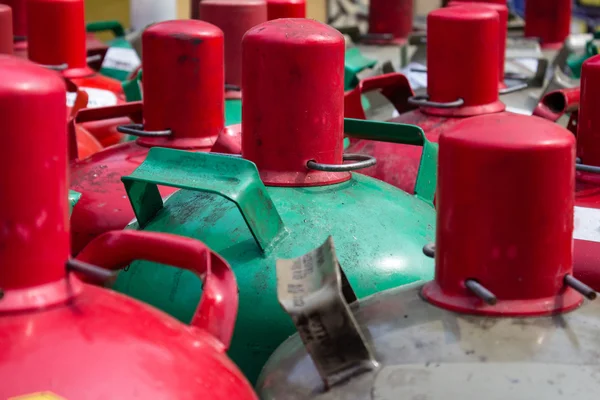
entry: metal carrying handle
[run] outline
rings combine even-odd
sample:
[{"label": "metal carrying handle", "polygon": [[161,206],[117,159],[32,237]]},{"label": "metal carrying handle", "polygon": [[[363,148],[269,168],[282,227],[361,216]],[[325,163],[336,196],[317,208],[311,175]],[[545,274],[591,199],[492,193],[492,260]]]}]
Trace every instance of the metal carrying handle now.
[{"label": "metal carrying handle", "polygon": [[269,194],[261,180],[255,164],[242,158],[206,153],[196,153],[164,148],[155,147],[150,149],[145,160],[130,176],[121,177],[139,225],[143,228],[164,206],[157,185],[168,186],[176,188],[216,194],[234,203],[242,215],[260,250],[266,252],[272,248],[287,235],[284,224]]},{"label": "metal carrying handle", "polygon": [[580,87],[570,88],[557,90],[546,93],[533,111],[533,115],[555,122],[565,113],[577,111],[579,107],[580,99]]},{"label": "metal carrying handle", "polygon": [[361,97],[362,95],[371,91],[378,90],[392,103],[397,112],[401,114],[413,108],[409,106],[409,100],[414,94],[406,77],[402,74],[394,72],[367,78],[360,81],[355,89],[349,91],[345,94],[344,105],[344,117],[349,118],[366,119],[366,114],[362,104]]},{"label": "metal carrying handle", "polygon": [[315,170],[331,172],[343,172],[357,170],[367,168],[372,166],[376,164],[376,160],[375,157],[363,154],[343,154],[343,161],[357,161],[357,162],[345,164],[326,164],[318,163],[313,160],[307,162],[307,168]]},{"label": "metal carrying handle", "polygon": [[522,83],[509,87],[503,88],[499,90],[499,94],[502,95],[508,94],[520,91],[525,89],[529,87],[528,83]]},{"label": "metal carrying handle", "polygon": [[241,92],[241,87],[233,84],[225,84],[224,87],[225,90],[228,91],[234,91]]},{"label": "metal carrying handle", "polygon": [[578,163],[576,163],[575,166],[576,166],[576,170],[579,171],[595,173],[600,173],[600,167],[589,165]]},{"label": "metal carrying handle", "polygon": [[144,131],[144,124],[129,124],[117,126],[117,131],[121,133],[126,134],[132,135],[140,137],[162,137],[171,136],[172,132],[170,129],[158,131]]},{"label": "metal carrying handle", "polygon": [[63,63],[61,64],[55,65],[37,64],[40,66],[47,69],[55,71],[60,71],[58,72],[68,69],[68,65],[67,63]]},{"label": "metal carrying handle", "polygon": [[452,108],[456,108],[464,105],[464,100],[461,98],[451,102],[437,102],[429,101],[429,95],[415,95],[417,96],[412,96],[408,98],[408,103],[414,106],[421,107],[429,107],[447,109]]},{"label": "metal carrying handle", "polygon": [[27,41],[27,36],[17,35],[13,35],[13,41],[16,42],[20,42]]},{"label": "metal carrying handle", "polygon": [[[238,289],[234,274],[227,262],[198,240],[162,233],[126,230],[107,232],[91,241],[76,257],[76,261],[98,265],[112,271],[121,269],[135,260],[144,260],[173,266],[193,272],[203,280],[203,292],[198,306],[192,318],[190,325],[207,331],[224,345],[224,351],[229,347],[233,333],[238,306]],[[78,269],[76,263],[71,263],[71,269]]]},{"label": "metal carrying handle", "polygon": [[119,21],[115,20],[109,20],[107,21],[103,21],[93,22],[87,23],[86,27],[86,31],[92,33],[110,31],[108,32],[112,32],[115,37],[125,37],[125,31],[122,25]]}]

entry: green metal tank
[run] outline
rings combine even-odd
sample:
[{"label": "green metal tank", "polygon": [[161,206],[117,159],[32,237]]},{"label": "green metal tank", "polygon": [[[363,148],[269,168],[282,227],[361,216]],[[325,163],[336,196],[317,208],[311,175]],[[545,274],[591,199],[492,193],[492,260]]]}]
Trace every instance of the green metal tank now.
[{"label": "green metal tank", "polygon": [[[173,149],[153,148],[139,168],[123,180],[137,219],[130,227],[150,231],[167,232],[200,239],[232,264],[240,289],[240,305],[235,332],[229,354],[251,381],[255,381],[268,357],[282,341],[294,332],[294,327],[277,303],[275,259],[299,257],[319,245],[329,236],[334,236],[346,277],[359,298],[390,288],[432,279],[434,262],[423,254],[423,247],[434,240],[435,218],[433,199],[436,177],[437,146],[426,141],[420,128],[408,125],[343,119],[344,38],[337,31],[316,21],[288,19],[265,22],[250,30],[243,40],[243,85],[242,158],[215,154],[197,154]],[[114,285],[116,290],[147,302],[184,321],[189,321],[202,291],[202,283],[195,275],[171,267],[136,261],[120,274]],[[421,145],[424,149],[415,195],[409,194],[380,181],[349,171],[373,165],[373,157],[343,154],[344,131],[347,136]],[[157,185],[182,188],[166,199],[161,199]]]}]

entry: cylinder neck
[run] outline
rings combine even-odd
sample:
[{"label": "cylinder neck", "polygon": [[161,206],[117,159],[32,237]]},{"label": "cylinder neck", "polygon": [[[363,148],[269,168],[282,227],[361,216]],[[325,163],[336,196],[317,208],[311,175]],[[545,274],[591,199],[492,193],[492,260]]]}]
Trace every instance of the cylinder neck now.
[{"label": "cylinder neck", "polygon": [[202,0],[199,5],[198,13],[199,19],[210,23],[218,27],[224,32],[225,40],[225,83],[234,86],[241,87],[242,66],[241,45],[243,36],[250,28],[267,21],[267,5],[265,0]]},{"label": "cylinder neck", "polygon": [[546,120],[505,113],[465,119],[439,138],[439,171],[436,203],[438,218],[435,255],[436,261],[435,280],[425,286],[423,293],[427,300],[441,307],[460,312],[488,315],[511,316],[544,315],[568,311],[582,303],[582,296],[565,284],[573,269],[572,245],[574,198],[574,137],[569,131]]},{"label": "cylinder neck", "polygon": [[10,7],[6,5],[0,4],[0,54],[6,54],[10,55],[13,54],[13,39],[12,16],[12,12]]},{"label": "cylinder neck", "polygon": [[153,146],[165,145],[171,147],[186,149],[210,149],[224,127],[224,72],[223,68],[224,48],[223,32],[218,28],[206,22],[194,20],[176,20],[155,24],[145,30],[142,37],[143,53],[142,65],[144,73],[143,81],[144,97],[144,130],[149,131],[160,131],[169,130],[173,133],[167,138],[140,138],[137,143]]},{"label": "cylinder neck", "polygon": [[27,34],[26,1],[27,0],[0,0],[0,4],[4,4],[9,6],[12,10],[12,25],[13,33],[15,40],[21,41],[25,39]]},{"label": "cylinder neck", "polygon": [[339,166],[343,161],[343,118],[344,90],[343,85],[345,41],[342,35],[334,29],[316,21],[303,19],[279,19],[264,23],[248,31],[243,40],[243,48],[242,147],[242,155],[256,164],[264,183],[274,186],[313,186],[337,183],[350,179],[350,173],[323,171],[308,167],[309,162]]},{"label": "cylinder neck", "polygon": [[267,12],[268,20],[271,20],[283,18],[306,18],[306,0],[267,0]]},{"label": "cylinder neck", "polygon": [[500,42],[498,13],[484,5],[462,5],[435,10],[428,15],[427,36],[427,86],[429,101],[443,105],[455,102],[462,105],[451,107],[423,106],[422,111],[431,115],[464,117],[503,111],[506,107],[499,99],[498,91]]},{"label": "cylinder neck", "polygon": [[525,3],[525,37],[532,37],[539,38],[542,48],[560,48],[565,40],[569,35],[570,31],[572,0],[527,0]]},{"label": "cylinder neck", "polygon": [[6,113],[0,120],[0,130],[5,133],[0,153],[0,168],[6,172],[0,175],[0,226],[0,289],[4,293],[0,303],[0,311],[21,309],[46,305],[63,300],[69,296],[65,286],[65,264],[70,252],[67,173],[67,136],[65,120],[66,111],[64,82],[57,74],[23,60],[8,56],[0,56],[0,107]]},{"label": "cylinder neck", "polygon": [[597,105],[600,100],[600,54],[590,58],[583,63],[581,77],[581,94],[579,112],[579,118],[577,136],[577,154],[581,159],[582,163],[587,165],[600,166],[600,116],[597,110]]},{"label": "cylinder neck", "polygon": [[[369,4],[369,38],[367,42],[384,44],[387,43],[404,44],[412,30],[413,24],[413,0],[371,0]],[[392,39],[386,39],[380,36],[391,33]]]},{"label": "cylinder neck", "polygon": [[52,66],[66,65],[66,69],[61,71],[66,78],[78,78],[92,75],[93,71],[87,66],[86,43],[86,35],[84,15],[84,0],[27,0],[28,56],[30,60],[43,65]]}]

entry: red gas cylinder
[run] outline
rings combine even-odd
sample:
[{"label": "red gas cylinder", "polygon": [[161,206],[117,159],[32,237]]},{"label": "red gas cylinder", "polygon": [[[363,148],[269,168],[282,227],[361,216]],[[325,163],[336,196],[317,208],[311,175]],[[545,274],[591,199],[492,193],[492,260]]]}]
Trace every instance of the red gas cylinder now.
[{"label": "red gas cylinder", "polygon": [[219,27],[225,33],[225,84],[232,87],[231,93],[227,93],[227,97],[240,97],[241,80],[242,70],[241,60],[242,48],[242,38],[249,29],[263,22],[267,21],[267,4],[265,0],[193,0],[200,1],[198,8],[198,18]]},{"label": "red gas cylinder", "polygon": [[[58,75],[24,60],[0,56],[0,108],[6,113],[0,121],[0,130],[5,133],[0,151],[0,167],[4,172],[0,177],[0,270],[0,331],[3,337],[0,352],[0,398],[6,399],[42,393],[68,399],[130,398],[165,399],[256,399],[250,385],[225,354],[232,336],[237,310],[238,297],[234,274],[225,261],[198,241],[171,235],[131,231],[109,232],[93,242],[82,253],[79,261],[70,260],[65,113],[65,85]],[[136,259],[145,259],[190,270],[204,277],[204,292],[190,327],[140,302],[105,289],[82,283],[72,271],[104,278],[112,276],[108,271],[89,264],[94,263],[110,270],[121,268]]]},{"label": "red gas cylinder", "polygon": [[14,55],[25,58],[27,57],[27,41],[26,39],[27,35],[26,4],[26,0],[0,0],[0,3],[7,5],[12,9],[12,30]]},{"label": "red gas cylinder", "polygon": [[561,47],[566,38],[569,36],[571,19],[572,0],[527,0],[525,3],[525,28],[524,33],[525,37],[530,37],[539,38],[542,48],[556,49]]},{"label": "red gas cylinder", "polygon": [[[413,23],[413,0],[371,0],[369,4],[369,27],[368,34],[365,38],[365,42],[377,44],[405,44],[409,35],[412,31]],[[385,37],[391,34],[391,38]]]},{"label": "red gas cylinder", "polygon": [[502,89],[507,87],[504,81],[505,57],[506,51],[506,43],[508,31],[508,20],[509,10],[505,3],[499,2],[501,3],[470,1],[451,1],[448,6],[454,6],[478,4],[478,5],[487,7],[495,10],[499,16],[499,33],[500,35],[498,51],[499,49],[499,88]]},{"label": "red gas cylinder", "polygon": [[[27,0],[28,54],[29,59],[37,63],[59,70],[65,78],[70,80],[80,90],[86,91],[89,96],[88,107],[98,107],[116,105],[124,102],[124,95],[120,81],[100,75],[87,66],[86,43],[86,35],[84,17],[84,0]],[[92,134],[105,146],[118,143],[123,136],[102,126],[96,126],[90,124],[85,127]],[[73,96],[67,95],[67,106],[72,107],[74,100]]]},{"label": "red gas cylinder", "polygon": [[[451,129],[465,118],[483,114],[503,112],[506,106],[499,100],[498,84],[499,78],[499,17],[497,12],[483,5],[463,5],[434,10],[428,15],[427,34],[428,95],[405,97],[411,91],[406,79],[400,74],[389,74],[363,80],[356,89],[346,95],[345,117],[366,118],[360,104],[360,92],[381,88],[384,95],[402,112],[415,107],[420,108],[402,114],[391,121],[421,126],[430,141],[437,142],[440,134]],[[377,160],[376,166],[360,171],[365,174],[382,180],[413,194],[422,151],[421,147],[399,144],[359,140],[352,142],[347,152],[374,155]]]},{"label": "red gas cylinder", "polygon": [[13,42],[12,19],[12,11],[9,6],[0,4],[0,54],[13,54]]},{"label": "red gas cylinder", "polygon": [[[84,110],[76,117],[82,121],[112,117],[132,116],[143,112],[143,124],[133,124],[119,128],[124,132],[140,136],[136,141],[113,146],[85,160],[76,162],[72,166],[71,188],[83,195],[72,213],[72,244],[75,255],[92,239],[107,230],[122,229],[135,217],[121,181],[122,175],[128,175],[143,162],[150,148],[154,146],[209,152],[219,136],[229,137],[230,133],[224,126],[224,107],[223,32],[213,25],[198,20],[179,20],[159,23],[152,26],[143,33],[143,81],[144,95],[143,104],[139,102],[106,108]],[[167,195],[176,189],[163,187],[160,193]]]},{"label": "red gas cylinder", "polygon": [[600,268],[598,264],[600,257],[600,115],[597,110],[597,106],[600,99],[600,56],[595,56],[585,61],[582,68],[581,81],[581,93],[577,139],[577,152],[578,160],[576,177],[575,210],[575,265],[578,277],[596,289],[600,291]]},{"label": "red gas cylinder", "polygon": [[306,0],[267,0],[267,16],[268,20],[283,18],[306,18]]}]

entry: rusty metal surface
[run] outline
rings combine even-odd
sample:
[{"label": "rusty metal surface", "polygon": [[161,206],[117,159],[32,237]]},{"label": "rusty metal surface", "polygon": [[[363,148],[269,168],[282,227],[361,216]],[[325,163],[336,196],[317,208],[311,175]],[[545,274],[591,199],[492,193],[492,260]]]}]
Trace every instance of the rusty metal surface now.
[{"label": "rusty metal surface", "polygon": [[473,394],[485,389],[486,399],[556,399],[561,398],[596,399],[600,393],[600,303],[587,303],[575,311],[561,315],[532,318],[493,318],[456,314],[431,305],[420,298],[420,286],[407,289],[395,289],[372,296],[353,307],[354,315],[381,365],[380,370],[362,375],[327,392],[323,392],[323,384],[312,361],[296,336],[284,342],[266,365],[256,387],[262,399],[379,399],[473,399]]}]

